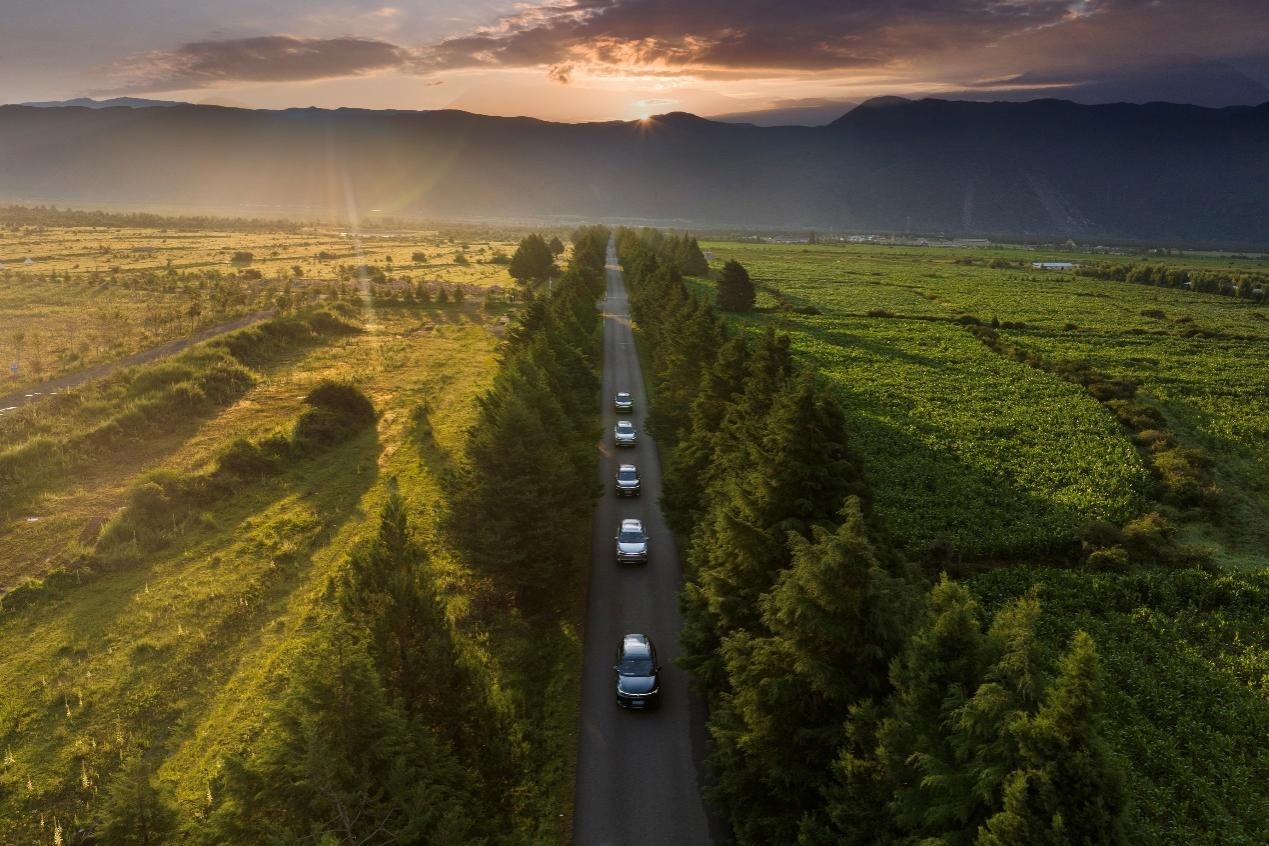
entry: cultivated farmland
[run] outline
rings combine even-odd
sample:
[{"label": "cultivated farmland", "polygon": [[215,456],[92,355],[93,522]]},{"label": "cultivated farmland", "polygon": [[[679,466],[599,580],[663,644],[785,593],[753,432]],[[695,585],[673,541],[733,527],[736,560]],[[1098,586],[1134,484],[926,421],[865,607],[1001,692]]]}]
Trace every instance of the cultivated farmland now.
[{"label": "cultivated farmland", "polygon": [[[715,266],[732,257],[746,264],[759,287],[758,311],[743,320],[751,326],[773,325],[793,334],[796,349],[840,388],[881,516],[899,544],[912,549],[950,549],[953,557],[992,559],[1057,553],[1076,539],[1081,525],[1091,520],[1122,521],[1144,508],[1150,484],[1146,463],[1128,431],[1088,391],[1051,373],[1000,356],[966,329],[996,321],[1005,340],[1060,362],[1086,361],[1111,377],[1138,380],[1142,396],[1176,424],[1182,441],[1206,449],[1236,499],[1254,498],[1263,526],[1269,410],[1264,354],[1269,338],[1268,308],[1235,298],[1030,271],[1036,253],[1021,250],[957,251],[928,248],[714,243]],[[1265,540],[1234,532],[1226,539],[1256,562]],[[1237,259],[1239,270],[1263,269],[1264,265]],[[1206,257],[1189,262],[1208,269],[1219,264]]]}]

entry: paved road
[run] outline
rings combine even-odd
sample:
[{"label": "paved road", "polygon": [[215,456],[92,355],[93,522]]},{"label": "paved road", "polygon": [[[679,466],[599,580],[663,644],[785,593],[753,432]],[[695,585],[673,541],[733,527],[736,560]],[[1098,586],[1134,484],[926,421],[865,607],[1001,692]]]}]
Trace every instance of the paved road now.
[{"label": "paved road", "polygon": [[[624,281],[610,244],[604,305],[603,422],[600,473],[606,489],[595,513],[585,638],[581,717],[574,819],[574,843],[578,846],[673,846],[711,843],[710,823],[700,793],[704,724],[701,704],[689,695],[687,675],[675,666],[681,622],[677,601],[681,572],[676,546],[657,505],[661,490],[661,471],[655,445],[642,429],[647,396],[632,334]],[[656,643],[662,668],[662,707],[655,712],[625,711],[615,705],[614,654],[622,634],[644,632]],[[646,567],[615,564],[613,539],[621,518],[642,518],[650,540],[650,562]],[[632,392],[636,405],[632,418],[640,437],[637,447],[618,450],[612,446],[613,396],[619,389]],[[618,463],[636,463],[641,475],[642,497],[617,499],[611,488]]]},{"label": "paved road", "polygon": [[168,342],[127,357],[98,365],[26,388],[22,391],[0,397],[0,409],[5,409],[37,400],[44,396],[79,386],[89,381],[102,378],[127,367],[151,362],[183,350],[190,346],[228,332],[240,329],[273,316],[274,309],[249,314],[231,321],[206,328],[189,336]]}]

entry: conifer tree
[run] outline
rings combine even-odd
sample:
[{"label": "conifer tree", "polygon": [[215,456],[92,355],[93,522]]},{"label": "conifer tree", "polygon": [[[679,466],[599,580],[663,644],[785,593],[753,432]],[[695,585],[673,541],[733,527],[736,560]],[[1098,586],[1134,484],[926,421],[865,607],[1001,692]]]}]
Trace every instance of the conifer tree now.
[{"label": "conifer tree", "polygon": [[717,284],[717,302],[720,309],[731,312],[747,312],[752,310],[756,299],[756,291],[746,268],[735,259],[726,261]]},{"label": "conifer tree", "polygon": [[1123,841],[1122,821],[1126,797],[1121,773],[1111,760],[1099,735],[1100,709],[1104,680],[1092,638],[1080,630],[1074,637],[1038,713],[1018,726],[1022,766],[1005,778],[1003,808],[988,820],[976,841],[983,846],[1091,844],[1114,844]]},{"label": "conifer tree", "polygon": [[963,586],[944,576],[931,592],[924,620],[910,640],[890,676],[895,690],[891,716],[884,720],[878,735],[878,756],[886,768],[893,790],[892,810],[898,827],[917,836],[937,836],[966,822],[959,817],[961,808],[949,796],[968,792],[960,760],[947,731],[959,709],[974,693],[982,674],[981,648],[984,636],[977,615],[977,604]]},{"label": "conifer tree", "polygon": [[511,276],[523,285],[529,285],[546,281],[555,272],[554,257],[550,247],[541,235],[534,233],[522,239],[511,259],[508,269]]},{"label": "conifer tree", "polygon": [[340,624],[318,634],[307,656],[296,664],[287,693],[267,717],[268,729],[253,741],[251,753],[228,758],[213,792],[216,801],[200,834],[205,843],[311,842],[337,844],[383,844],[403,842],[458,844],[481,840],[484,814],[477,813],[471,798],[471,777],[435,735],[411,730],[409,719],[386,697],[377,671],[365,647],[348,627]]},{"label": "conifer tree", "polygon": [[155,784],[153,770],[144,755],[138,754],[126,761],[122,769],[107,782],[94,833],[101,842],[123,846],[158,846],[167,842],[176,825],[176,814],[167,799]]},{"label": "conifer tree", "polygon": [[676,448],[670,453],[664,477],[662,503],[671,527],[684,536],[689,536],[692,528],[705,507],[706,491],[710,488],[715,454],[721,426],[729,408],[743,394],[749,358],[749,345],[742,336],[728,340],[720,347],[712,366],[702,374],[696,396],[691,405],[689,423]]},{"label": "conifer tree", "polygon": [[852,496],[842,511],[843,522],[833,531],[817,525],[810,540],[794,532],[788,536],[793,559],[772,590],[761,598],[763,637],[743,630],[724,638],[721,652],[733,693],[722,697],[710,714],[710,729],[715,742],[710,760],[716,779],[715,795],[728,810],[740,843],[783,842],[810,818],[822,816],[834,758],[849,738],[849,713],[882,701],[888,692],[887,665],[901,647],[916,599],[907,572],[892,573],[884,566],[867,537],[859,501]]},{"label": "conifer tree", "polygon": [[[843,413],[833,400],[825,396],[809,376],[785,386],[773,399],[755,394],[769,381],[752,377],[745,394],[724,423],[723,436],[736,445],[728,453],[716,452],[719,473],[691,546],[687,587],[684,594],[684,664],[700,675],[702,681],[717,691],[725,680],[716,650],[724,637],[740,628],[756,631],[759,596],[768,590],[789,560],[788,547],[782,541],[791,531],[806,535],[815,523],[830,523],[844,499],[857,488],[857,471],[847,449]],[[760,376],[772,362],[759,354],[752,360]],[[769,404],[768,412],[746,419],[743,410]]]},{"label": "conifer tree", "polygon": [[707,275],[709,271],[708,263],[695,237],[685,238],[685,255],[681,265],[681,269],[684,275],[701,277]]}]

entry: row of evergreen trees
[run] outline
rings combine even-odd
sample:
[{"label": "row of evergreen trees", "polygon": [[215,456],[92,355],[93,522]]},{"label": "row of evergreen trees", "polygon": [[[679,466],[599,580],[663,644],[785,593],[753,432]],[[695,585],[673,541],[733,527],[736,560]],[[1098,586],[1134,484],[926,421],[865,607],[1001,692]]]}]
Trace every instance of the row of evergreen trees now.
[{"label": "row of evergreen trees", "polygon": [[548,296],[529,300],[507,336],[499,369],[491,389],[481,398],[478,419],[468,438],[464,465],[451,482],[447,528],[461,555],[476,570],[488,576],[525,609],[539,608],[563,572],[577,560],[577,538],[559,528],[587,519],[596,497],[593,444],[598,437],[596,399],[599,389],[599,314],[594,303],[602,291],[608,229],[590,226],[573,233],[574,252],[569,266]]},{"label": "row of evergreen trees", "polygon": [[663,504],[685,543],[683,660],[709,701],[711,799],[731,823],[739,844],[832,843],[1052,844],[1116,842],[1125,798],[1118,773],[1098,738],[1101,673],[1092,640],[1080,633],[1056,663],[1037,646],[1038,603],[1029,598],[1004,607],[988,625],[965,588],[944,578],[933,585],[920,568],[871,540],[858,462],[849,445],[843,409],[821,384],[794,364],[786,336],[733,336],[711,306],[690,296],[676,264],[659,257],[654,238],[623,230],[619,239],[636,322],[649,343],[652,392],[649,424],[668,453]]},{"label": "row of evergreen trees", "polygon": [[[402,497],[391,483],[375,537],[357,550],[327,592],[327,614],[284,680],[280,697],[245,751],[226,760],[187,839],[199,843],[460,844],[527,842],[534,813],[533,761],[515,713],[468,639],[449,619],[427,551],[415,538]],[[543,596],[552,577],[578,558],[558,528],[570,513],[584,516],[594,497],[592,451],[598,359],[597,297],[601,290],[608,231],[593,227],[576,232],[573,263],[550,297],[531,300],[508,336],[494,385],[480,401],[480,419],[470,433],[465,466],[451,481],[452,510],[446,522],[457,552],[521,599]],[[108,786],[95,829],[104,842],[162,843],[172,839],[180,821],[172,803],[157,787],[145,757],[137,757]]]}]

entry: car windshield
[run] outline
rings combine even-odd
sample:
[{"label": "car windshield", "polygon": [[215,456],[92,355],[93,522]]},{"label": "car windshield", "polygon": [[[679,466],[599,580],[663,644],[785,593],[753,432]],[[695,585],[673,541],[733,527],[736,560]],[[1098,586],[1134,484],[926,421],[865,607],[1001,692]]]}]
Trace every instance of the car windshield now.
[{"label": "car windshield", "polygon": [[617,394],[617,400],[630,400],[630,394],[622,392]]},{"label": "car windshield", "polygon": [[646,657],[627,657],[622,660],[618,666],[618,671],[621,675],[632,676],[652,676],[654,668],[652,661]]},{"label": "car windshield", "polygon": [[622,422],[617,424],[617,429],[624,432],[633,431],[633,425],[628,422]]},{"label": "car windshield", "polygon": [[623,470],[618,473],[617,479],[621,481],[636,481],[638,477],[636,470]]},{"label": "car windshield", "polygon": [[646,540],[641,530],[632,530],[622,529],[619,534],[619,541],[622,543],[640,543]]}]

